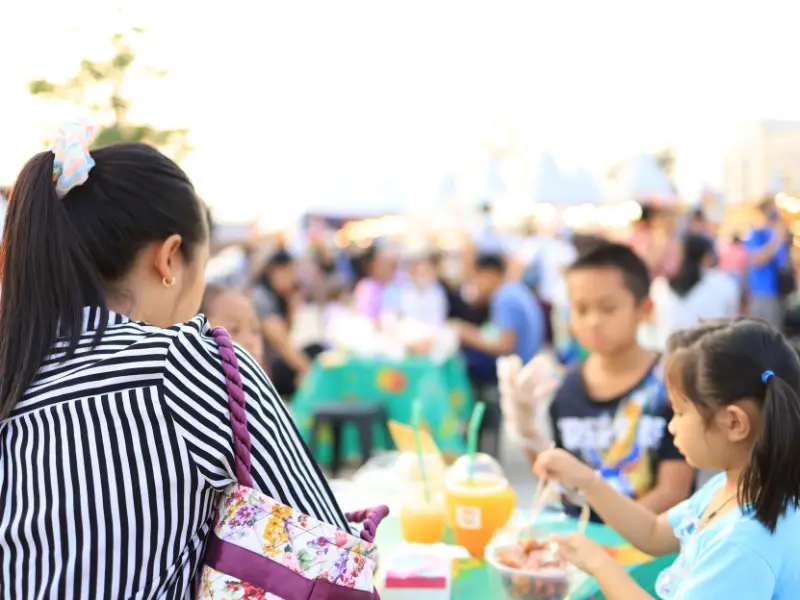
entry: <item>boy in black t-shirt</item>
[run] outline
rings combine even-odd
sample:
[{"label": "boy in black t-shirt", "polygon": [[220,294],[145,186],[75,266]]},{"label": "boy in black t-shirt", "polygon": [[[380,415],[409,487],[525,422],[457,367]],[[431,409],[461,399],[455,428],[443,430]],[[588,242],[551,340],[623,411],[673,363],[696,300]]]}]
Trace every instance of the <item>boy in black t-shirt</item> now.
[{"label": "boy in black t-shirt", "polygon": [[[677,451],[667,427],[672,415],[663,385],[659,355],[640,346],[637,339],[639,324],[650,316],[651,303],[648,297],[650,279],[646,265],[629,247],[620,244],[600,243],[581,255],[567,270],[566,281],[570,305],[570,326],[577,340],[588,352],[588,358],[568,369],[553,401],[550,411],[556,445],[569,451],[591,466],[614,487],[638,500],[656,513],[661,513],[689,496],[693,484],[694,472]],[[575,507],[568,506],[568,512],[575,512]]]}]

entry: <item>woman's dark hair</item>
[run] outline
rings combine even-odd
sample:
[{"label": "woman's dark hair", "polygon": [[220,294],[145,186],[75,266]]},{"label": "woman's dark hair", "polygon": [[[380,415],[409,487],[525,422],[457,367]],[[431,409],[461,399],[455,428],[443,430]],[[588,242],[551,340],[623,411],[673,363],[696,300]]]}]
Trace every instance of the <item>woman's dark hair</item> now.
[{"label": "woman's dark hair", "polygon": [[794,349],[782,334],[764,322],[752,319],[735,319],[698,337],[695,343],[676,352],[668,368],[668,379],[673,375],[682,396],[695,404],[710,419],[717,409],[744,400],[754,401],[761,411],[761,425],[756,437],[749,464],[742,473],[739,483],[739,503],[753,510],[757,520],[774,532],[779,519],[788,508],[797,508],[800,504],[800,460],[797,453],[797,440],[800,435],[800,361]]},{"label": "woman's dark hair", "polygon": [[153,148],[142,144],[117,144],[90,152],[95,163],[85,183],[72,189],[61,200],[56,194],[53,180],[54,154],[48,151],[35,155],[23,168],[12,190],[5,223],[0,261],[2,293],[0,297],[0,418],[6,417],[22,397],[57,338],[67,339],[65,358],[73,355],[81,336],[84,306],[94,305],[101,308],[100,323],[94,342],[101,338],[107,318],[106,294],[128,274],[138,254],[148,243],[179,234],[182,238],[181,250],[190,261],[196,246],[208,238],[206,213],[185,173],[172,161]]},{"label": "woman's dark hair", "polygon": [[270,279],[269,275],[272,269],[286,267],[294,264],[295,260],[293,256],[284,249],[279,249],[270,256],[257,280],[257,282],[272,294],[278,307],[279,312],[282,316],[288,314],[289,308],[289,301],[276,291]]},{"label": "woman's dark hair", "polygon": [[687,295],[702,278],[702,264],[704,259],[714,251],[711,240],[705,236],[694,234],[688,234],[684,237],[682,251],[682,261],[678,272],[669,279],[670,286],[677,295],[682,297]]},{"label": "woman's dark hair", "polygon": [[271,256],[268,260],[265,267],[265,272],[267,272],[274,268],[288,266],[294,264],[294,257],[284,249],[280,249]]}]

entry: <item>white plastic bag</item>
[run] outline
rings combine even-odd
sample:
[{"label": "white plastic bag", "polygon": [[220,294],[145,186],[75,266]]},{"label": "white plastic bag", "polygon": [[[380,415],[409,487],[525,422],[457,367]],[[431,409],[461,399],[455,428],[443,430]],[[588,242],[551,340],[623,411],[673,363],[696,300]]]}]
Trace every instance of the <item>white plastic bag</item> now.
[{"label": "white plastic bag", "polygon": [[553,356],[547,353],[541,353],[533,358],[528,364],[522,365],[521,359],[516,355],[499,358],[497,362],[497,373],[505,428],[510,438],[530,450],[541,451],[549,447],[553,439],[553,434],[549,411],[554,396],[561,382],[563,370]]}]

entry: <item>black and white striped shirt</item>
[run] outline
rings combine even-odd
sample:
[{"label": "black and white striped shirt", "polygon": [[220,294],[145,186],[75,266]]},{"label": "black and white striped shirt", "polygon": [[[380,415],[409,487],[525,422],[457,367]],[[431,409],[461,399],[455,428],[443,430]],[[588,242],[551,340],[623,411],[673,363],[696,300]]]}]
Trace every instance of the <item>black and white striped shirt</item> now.
[{"label": "black and white striped shirt", "polygon": [[[108,328],[97,346],[91,347],[101,312],[86,308],[81,346],[72,358],[63,361],[65,344],[58,342],[23,399],[0,426],[0,598],[10,600],[124,598],[191,598],[195,592],[195,581],[221,489],[235,480],[232,434],[221,360],[206,320],[201,315],[184,325],[160,329],[111,313]],[[257,487],[271,496],[306,513],[345,528],[345,519],[285,408],[262,370],[247,353],[237,347],[252,439],[252,473]]]}]

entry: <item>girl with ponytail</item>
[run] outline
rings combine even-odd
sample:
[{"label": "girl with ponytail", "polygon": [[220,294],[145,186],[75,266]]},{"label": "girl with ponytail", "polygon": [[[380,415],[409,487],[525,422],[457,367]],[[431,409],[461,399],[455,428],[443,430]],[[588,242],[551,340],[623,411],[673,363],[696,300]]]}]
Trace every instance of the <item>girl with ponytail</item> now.
[{"label": "girl with ponytail", "polygon": [[711,240],[706,236],[695,234],[687,234],[683,240],[681,265],[676,274],[669,278],[661,277],[654,279],[650,294],[654,306],[653,313],[656,349],[663,352],[671,334],[679,330],[695,326],[702,320],[737,317],[739,313],[740,301],[740,288],[735,279],[728,274],[714,268],[714,249]]},{"label": "girl with ponytail", "polygon": [[[653,556],[681,552],[673,565],[660,574],[656,589],[660,598],[675,600],[706,600],[714,597],[729,600],[785,600],[796,597],[800,584],[800,554],[797,550],[800,531],[800,454],[797,449],[800,438],[800,362],[795,351],[783,335],[761,320],[741,319],[678,333],[671,341],[665,380],[675,415],[669,426],[677,447],[693,467],[723,470],[688,500],[658,517],[612,489],[583,464],[559,450],[541,454],[534,467],[539,475],[583,492],[594,511],[639,549]],[[595,577],[608,600],[650,598],[604,550],[580,534],[557,538],[563,556]]]}]

